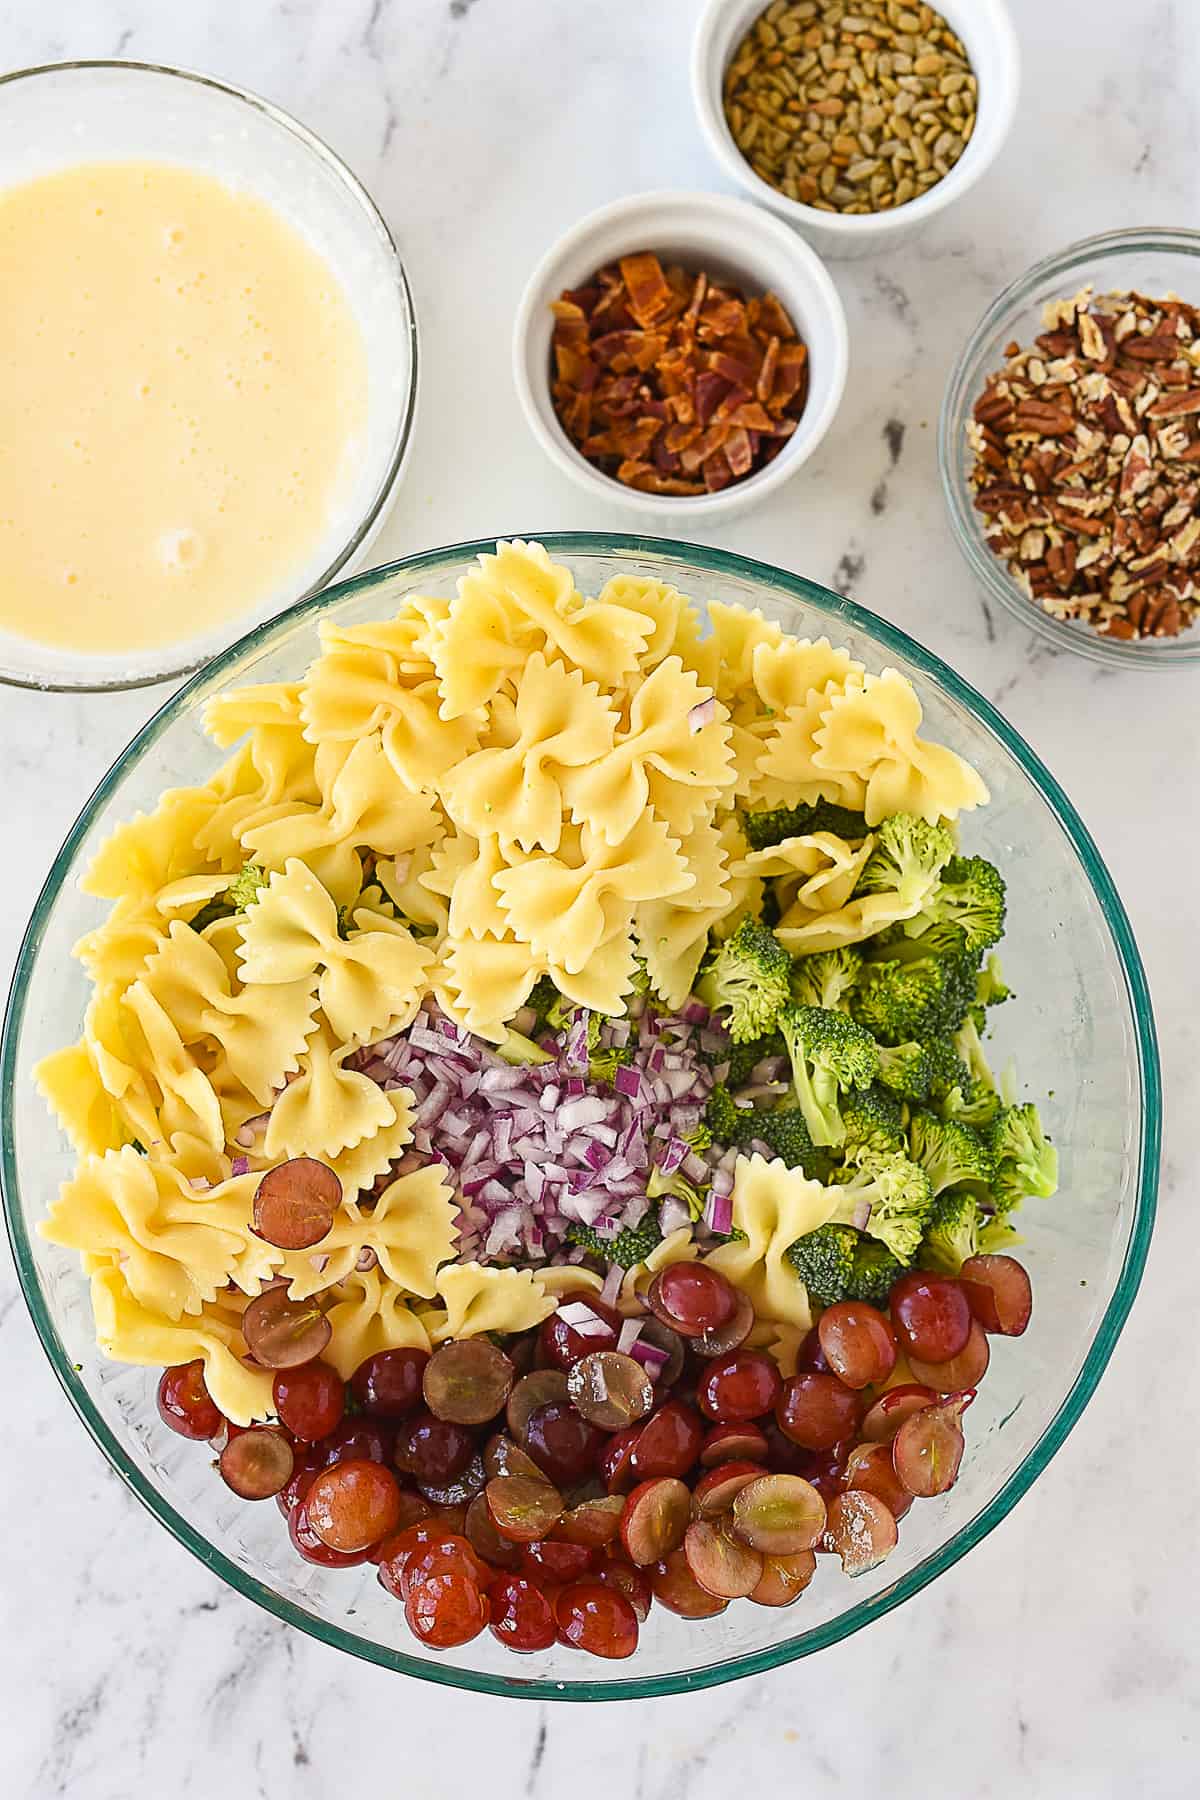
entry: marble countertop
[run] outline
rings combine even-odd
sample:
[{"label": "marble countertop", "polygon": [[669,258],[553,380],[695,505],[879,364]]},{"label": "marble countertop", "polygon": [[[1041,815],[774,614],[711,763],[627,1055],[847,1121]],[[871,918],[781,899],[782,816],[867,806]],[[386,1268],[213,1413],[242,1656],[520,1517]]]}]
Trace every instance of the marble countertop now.
[{"label": "marble countertop", "polygon": [[[1142,1293],[1096,1398],[1053,1464],[1005,1524],[931,1588],[851,1642],[779,1673],[693,1697],[593,1712],[479,1699],[402,1681],[298,1636],[223,1587],[141,1513],[72,1418],[35,1341],[6,1256],[0,1256],[0,1351],[5,1433],[0,1478],[0,1785],[11,1800],[213,1800],[315,1800],[403,1788],[418,1795],[702,1800],[785,1785],[812,1800],[886,1792],[895,1800],[923,1796],[1176,1800],[1197,1793],[1200,1722],[1195,1599],[1200,1583],[1195,1391],[1185,1382],[1195,1301],[1194,1226],[1182,1214],[1200,1144],[1188,875],[1200,873],[1173,845],[1198,770],[1197,675],[1118,675],[1048,652],[1016,622],[990,615],[959,564],[937,493],[933,424],[950,361],[966,330],[1000,286],[1054,246],[1107,226],[1196,221],[1200,40],[1190,0],[1012,0],[1026,71],[1017,130],[998,166],[914,245],[832,269],[850,315],[851,373],[844,405],[820,452],[799,478],[751,516],[698,535],[827,581],[934,645],[1007,713],[1057,773],[1098,841],[1132,916],[1158,1002],[1169,1111],[1160,1219]],[[323,134],[367,180],[394,225],[417,292],[425,378],[411,468],[377,556],[513,529],[630,528],[627,514],[586,500],[549,468],[521,423],[508,372],[510,318],[527,271],[552,237],[593,206],[645,186],[722,187],[690,112],[686,51],[699,0],[571,6],[543,0],[290,0],[232,6],[224,0],[79,0],[59,8],[12,0],[0,10],[0,65],[114,54],[203,68],[272,96]],[[162,695],[74,698],[5,692],[0,707],[9,866],[0,893],[0,979],[6,977],[37,888],[83,797]]]}]

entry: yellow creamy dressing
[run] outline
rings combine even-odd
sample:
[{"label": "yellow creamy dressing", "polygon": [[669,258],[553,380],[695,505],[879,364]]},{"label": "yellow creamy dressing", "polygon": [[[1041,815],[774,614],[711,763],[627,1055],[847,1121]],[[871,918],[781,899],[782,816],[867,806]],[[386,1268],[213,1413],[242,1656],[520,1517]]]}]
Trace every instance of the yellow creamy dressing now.
[{"label": "yellow creamy dressing", "polygon": [[0,628],[55,645],[98,653],[145,649],[195,636],[269,598],[314,552],[325,534],[368,410],[363,339],[344,291],[328,264],[272,208],[205,175],[165,164],[111,163],[73,167],[0,193]]}]

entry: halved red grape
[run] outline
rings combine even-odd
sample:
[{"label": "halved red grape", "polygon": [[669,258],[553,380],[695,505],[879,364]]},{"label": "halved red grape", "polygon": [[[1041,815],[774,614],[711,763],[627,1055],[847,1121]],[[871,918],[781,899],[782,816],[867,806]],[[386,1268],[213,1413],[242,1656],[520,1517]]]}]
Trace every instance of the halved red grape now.
[{"label": "halved red grape", "polygon": [[610,1495],[626,1494],[638,1479],[633,1465],[633,1451],[644,1427],[639,1423],[616,1433],[610,1438],[601,1453],[598,1464],[599,1474]]},{"label": "halved red grape", "polygon": [[912,1374],[920,1382],[934,1388],[941,1394],[960,1392],[965,1389],[978,1387],[986,1372],[990,1361],[990,1349],[987,1335],[978,1320],[972,1317],[969,1334],[965,1345],[958,1355],[940,1364],[926,1362],[912,1355],[908,1359]]},{"label": "halved red grape", "polygon": [[907,1417],[936,1401],[937,1395],[933,1388],[915,1383],[907,1383],[896,1386],[880,1396],[869,1409],[862,1422],[863,1437],[873,1442],[890,1443],[901,1425]]},{"label": "halved red grape", "polygon": [[869,1492],[879,1498],[898,1522],[912,1506],[913,1497],[896,1474],[890,1443],[870,1442],[854,1446],[849,1455],[843,1480],[844,1489]]},{"label": "halved red grape", "polygon": [[820,1346],[832,1372],[847,1386],[856,1389],[885,1381],[895,1366],[897,1351],[895,1335],[889,1320],[873,1306],[861,1301],[842,1301],[828,1307],[821,1316],[818,1328]]},{"label": "halved red grape", "polygon": [[613,1586],[591,1579],[577,1582],[563,1589],[555,1604],[556,1619],[561,1637],[573,1647],[606,1659],[624,1659],[633,1654],[637,1647],[639,1629],[637,1616],[629,1600]]},{"label": "halved red grape", "polygon": [[393,1475],[382,1464],[364,1459],[340,1462],[318,1474],[304,1501],[312,1531],[329,1547],[345,1554],[365,1550],[395,1531],[401,1512],[399,1487]]},{"label": "halved red grape", "polygon": [[261,1500],[275,1496],[286,1486],[294,1471],[294,1451],[287,1437],[277,1428],[258,1426],[240,1432],[229,1439],[220,1455],[218,1466],[225,1483],[244,1500]]},{"label": "halved red grape", "polygon": [[644,1368],[632,1357],[615,1350],[591,1352],[574,1364],[567,1379],[569,1396],[576,1407],[589,1422],[607,1431],[620,1431],[646,1416],[653,1406],[653,1386]]},{"label": "halved red grape", "polygon": [[816,1488],[802,1477],[788,1474],[768,1474],[760,1476],[742,1488],[733,1501],[732,1523],[735,1533],[752,1547],[770,1555],[785,1555],[813,1548],[820,1540],[826,1519],[826,1504]]},{"label": "halved red grape", "polygon": [[398,1569],[400,1598],[406,1598],[412,1589],[435,1574],[454,1573],[465,1577],[481,1588],[488,1586],[492,1571],[467,1538],[461,1534],[446,1532],[433,1534],[428,1541],[412,1545],[402,1559],[392,1557],[392,1569]]},{"label": "halved red grape", "polygon": [[525,1426],[525,1445],[530,1457],[544,1476],[559,1487],[569,1487],[582,1481],[594,1471],[598,1457],[607,1439],[599,1428],[587,1421],[568,1400],[540,1405],[530,1414]]},{"label": "halved red grape", "polygon": [[557,1640],[557,1623],[553,1607],[536,1583],[520,1574],[507,1574],[490,1583],[487,1592],[491,1610],[490,1629],[499,1641],[515,1652],[526,1654],[546,1649]]},{"label": "halved red grape", "polygon": [[846,1386],[832,1373],[804,1372],[793,1377],[785,1384],[775,1411],[775,1418],[784,1435],[804,1449],[815,1451],[831,1450],[837,1443],[853,1436],[859,1425],[862,1409],[857,1393]]},{"label": "halved red grape", "polygon": [[609,1554],[596,1569],[592,1578],[621,1592],[632,1606],[639,1623],[644,1623],[652,1605],[652,1591],[646,1572],[637,1568],[622,1555]]},{"label": "halved red grape", "polygon": [[520,1543],[532,1542],[548,1535],[565,1511],[561,1495],[550,1483],[519,1476],[503,1476],[490,1479],[485,1490],[488,1506],[497,1529],[502,1535]]},{"label": "halved red grape", "polygon": [[390,1422],[362,1417],[345,1417],[333,1432],[313,1447],[323,1453],[325,1466],[331,1466],[336,1462],[355,1459],[366,1459],[388,1464],[392,1463],[395,1446],[395,1435]]},{"label": "halved red grape", "polygon": [[341,1568],[359,1565],[366,1560],[367,1551],[345,1554],[333,1550],[316,1535],[308,1518],[306,1502],[302,1499],[291,1509],[288,1519],[288,1531],[293,1546],[304,1560],[323,1567]]},{"label": "halved red grape", "polygon": [[566,1375],[557,1369],[534,1370],[516,1382],[507,1400],[506,1419],[509,1432],[518,1445],[523,1446],[528,1420],[535,1410],[546,1404],[565,1404],[569,1398]]},{"label": "halved red grape", "polygon": [[691,1514],[691,1495],[685,1484],[676,1478],[659,1478],[639,1483],[627,1497],[621,1523],[621,1538],[630,1560],[638,1566],[646,1566],[659,1561],[681,1545]]},{"label": "halved red grape", "polygon": [[468,1578],[456,1573],[436,1573],[411,1589],[405,1602],[405,1614],[410,1630],[428,1648],[441,1649],[456,1647],[470,1641],[480,1633],[489,1621],[490,1608],[487,1596]]},{"label": "halved red grape", "polygon": [[496,1527],[485,1494],[481,1493],[473,1499],[467,1509],[464,1531],[467,1538],[478,1555],[491,1567],[516,1571],[520,1565],[521,1547],[501,1534]]},{"label": "halved red grape", "polygon": [[751,1421],[736,1425],[713,1425],[705,1436],[698,1459],[702,1467],[712,1470],[726,1461],[767,1461],[769,1454],[768,1440],[763,1430]]},{"label": "halved red grape", "polygon": [[339,1373],[326,1362],[315,1360],[292,1369],[281,1370],[275,1376],[273,1391],[275,1409],[281,1421],[296,1438],[311,1443],[324,1438],[338,1426],[343,1416],[345,1401],[345,1386]]},{"label": "halved red grape", "polygon": [[480,1425],[494,1418],[503,1410],[514,1384],[515,1370],[507,1355],[484,1337],[447,1342],[434,1352],[423,1372],[423,1392],[426,1404],[436,1417],[463,1425]]},{"label": "halved red grape", "polygon": [[700,1355],[706,1357],[723,1356],[740,1347],[748,1336],[755,1323],[754,1305],[741,1290],[735,1290],[734,1308],[727,1319],[718,1326],[703,1332],[693,1340],[693,1346]]},{"label": "halved red grape", "polygon": [[713,1617],[725,1610],[729,1603],[711,1594],[697,1582],[689,1567],[683,1548],[671,1552],[648,1571],[653,1596],[670,1611],[689,1619]]},{"label": "halved red grape", "polygon": [[763,1575],[748,1597],[756,1604],[779,1607],[789,1605],[801,1595],[811,1581],[816,1569],[816,1558],[812,1551],[801,1551],[781,1556],[763,1555]]},{"label": "halved red grape", "polygon": [[908,1270],[897,1279],[888,1297],[893,1325],[902,1348],[909,1354],[931,1362],[944,1362],[957,1355],[966,1346],[972,1315],[964,1292],[954,1280],[919,1270]]},{"label": "halved red grape", "polygon": [[620,1330],[621,1320],[619,1316],[591,1294],[584,1296],[577,1294],[569,1297],[575,1300],[583,1298],[589,1308],[603,1324],[606,1329],[585,1335],[567,1323],[557,1311],[544,1321],[540,1329],[539,1346],[549,1365],[566,1374],[581,1357],[597,1350],[615,1348]]},{"label": "halved red grape", "polygon": [[764,1471],[761,1463],[732,1461],[715,1467],[700,1478],[693,1490],[693,1510],[701,1518],[715,1518],[730,1510],[737,1495],[744,1487],[761,1476]]},{"label": "halved red grape", "polygon": [[261,1178],[253,1201],[253,1227],[256,1234],[267,1242],[286,1251],[298,1251],[312,1248],[328,1234],[342,1200],[342,1184],[333,1169],[314,1158],[302,1156],[287,1161],[268,1171]]},{"label": "halved red grape", "polygon": [[465,1469],[456,1476],[441,1482],[418,1480],[417,1484],[421,1494],[432,1505],[441,1507],[466,1506],[483,1492],[488,1479],[481,1457],[477,1453],[472,1456]]},{"label": "halved red grape", "polygon": [[819,1328],[815,1325],[806,1333],[797,1350],[795,1373],[814,1372],[831,1373],[830,1366],[820,1342]]},{"label": "halved red grape", "polygon": [[716,1422],[726,1424],[746,1422],[769,1414],[781,1395],[782,1382],[778,1367],[771,1357],[760,1352],[737,1350],[708,1364],[703,1373],[697,1394],[698,1404],[707,1417]]},{"label": "halved red grape", "polygon": [[429,1351],[414,1347],[380,1351],[367,1358],[354,1372],[350,1384],[353,1397],[364,1412],[374,1417],[399,1418],[412,1412],[422,1399],[422,1380],[424,1369],[429,1360]]},{"label": "halved red grape", "polygon": [[854,1577],[875,1567],[896,1547],[898,1537],[895,1518],[884,1501],[873,1492],[850,1489],[834,1498],[828,1510],[827,1543],[839,1555],[845,1574]]},{"label": "halved red grape", "polygon": [[224,1422],[223,1416],[208,1392],[204,1378],[204,1364],[201,1358],[188,1363],[167,1368],[161,1376],[157,1391],[157,1408],[162,1421],[179,1435],[194,1441],[209,1440],[215,1436]]},{"label": "halved red grape", "polygon": [[761,1580],[764,1569],[763,1557],[758,1551],[737,1540],[719,1525],[705,1519],[696,1519],[687,1526],[683,1547],[690,1571],[700,1585],[715,1596],[728,1600],[749,1596]]},{"label": "halved red grape", "polygon": [[277,1506],[286,1519],[293,1508],[305,1497],[317,1474],[326,1464],[321,1446],[301,1445],[294,1450],[293,1472],[284,1486],[275,1496]]},{"label": "halved red grape", "polygon": [[407,1570],[413,1558],[433,1558],[424,1568],[431,1569],[434,1565],[452,1567],[474,1579],[482,1578],[482,1560],[463,1534],[449,1529],[437,1517],[430,1517],[388,1535],[378,1547],[378,1553],[371,1558],[377,1562],[380,1583],[398,1598],[404,1599],[408,1590]]},{"label": "halved red grape", "polygon": [[420,1481],[435,1485],[452,1481],[468,1467],[475,1450],[475,1438],[466,1427],[451,1421],[439,1420],[423,1409],[402,1422],[397,1433],[394,1457],[397,1466]]},{"label": "halved red grape", "polygon": [[554,1537],[567,1542],[583,1544],[593,1548],[603,1548],[619,1537],[620,1521],[624,1508],[623,1498],[614,1495],[585,1501],[565,1513],[554,1529]]},{"label": "halved red grape", "polygon": [[395,1553],[398,1539],[413,1526],[431,1521],[434,1515],[430,1505],[420,1494],[400,1485],[399,1508],[397,1524],[393,1531],[367,1552],[368,1561],[379,1564]]},{"label": "halved red grape", "polygon": [[241,1327],[249,1352],[260,1366],[270,1369],[291,1368],[318,1358],[330,1341],[331,1329],[316,1296],[299,1302],[290,1299],[284,1284],[266,1289],[247,1305],[242,1315]]},{"label": "halved red grape", "polygon": [[642,1426],[632,1450],[632,1469],[637,1480],[665,1476],[684,1477],[696,1461],[704,1438],[704,1428],[696,1411],[679,1400],[671,1399],[664,1403]]},{"label": "halved red grape", "polygon": [[597,1554],[595,1550],[585,1545],[550,1537],[525,1544],[521,1550],[521,1568],[525,1574],[542,1582],[544,1586],[560,1586],[584,1578],[593,1568]]},{"label": "halved red grape", "polygon": [[1032,1309],[1032,1289],[1028,1274],[1018,1260],[1003,1254],[979,1254],[964,1261],[959,1277],[973,1315],[987,1332],[1009,1336],[1021,1335],[1028,1325]]},{"label": "halved red grape", "polygon": [[964,1449],[961,1415],[975,1397],[969,1392],[952,1396],[940,1404],[929,1406],[911,1415],[901,1426],[892,1444],[892,1453],[897,1474],[908,1491],[918,1497],[932,1497],[949,1490],[957,1476]]},{"label": "halved red grape", "polygon": [[495,1433],[486,1444],[483,1453],[484,1468],[489,1478],[500,1475],[523,1475],[535,1479],[541,1478],[542,1471],[527,1453],[503,1433]]},{"label": "halved red grape", "polygon": [[647,1304],[662,1323],[686,1337],[695,1338],[707,1331],[717,1330],[731,1319],[736,1308],[736,1290],[718,1271],[700,1261],[674,1263],[660,1270],[652,1280],[646,1294]]}]

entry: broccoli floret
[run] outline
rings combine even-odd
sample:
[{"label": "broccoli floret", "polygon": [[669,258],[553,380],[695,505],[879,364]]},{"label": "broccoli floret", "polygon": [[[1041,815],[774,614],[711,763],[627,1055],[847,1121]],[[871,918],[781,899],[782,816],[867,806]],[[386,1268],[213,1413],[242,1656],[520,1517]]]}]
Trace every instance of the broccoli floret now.
[{"label": "broccoli floret", "polygon": [[1045,1138],[1037,1106],[1031,1103],[1004,1108],[990,1127],[987,1142],[996,1164],[995,1187],[997,1210],[1009,1212],[1026,1196],[1051,1197],[1058,1189],[1058,1161],[1056,1148]]},{"label": "broccoli floret", "polygon": [[800,957],[793,963],[791,983],[793,997],[798,1003],[827,1008],[839,1008],[857,980],[862,961],[861,953],[856,947],[848,946],[837,949]]},{"label": "broccoli floret", "polygon": [[563,997],[548,976],[542,975],[535,983],[528,997],[526,1004],[536,1015],[539,1025],[552,1031],[561,1030],[570,1020],[575,1010],[574,1004]]},{"label": "broccoli floret", "polygon": [[588,1250],[605,1261],[615,1263],[624,1268],[631,1268],[644,1261],[662,1239],[657,1212],[651,1210],[637,1227],[623,1229],[612,1238],[603,1238],[592,1228],[573,1221],[567,1225],[565,1234],[568,1240]]},{"label": "broccoli floret", "polygon": [[782,1011],[779,1023],[791,1065],[796,1095],[815,1145],[838,1145],[844,1141],[846,1130],[838,1102],[841,1092],[870,1086],[878,1071],[878,1049],[869,1032],[840,1011],[791,1004]]},{"label": "broccoli floret", "polygon": [[780,1057],[786,1054],[784,1042],[779,1032],[775,1031],[745,1043],[731,1045],[727,1053],[718,1055],[715,1060],[729,1062],[726,1085],[733,1094],[749,1082],[754,1068],[761,1062],[773,1057]]},{"label": "broccoli floret", "polygon": [[738,1141],[739,1125],[739,1110],[735,1105],[727,1087],[723,1084],[715,1084],[705,1104],[704,1119],[715,1141],[730,1147]]},{"label": "broccoli floret", "polygon": [[788,838],[823,831],[851,840],[865,838],[868,829],[863,815],[827,801],[746,813],[742,817],[743,830],[751,848],[757,850],[777,844]]},{"label": "broccoli floret", "polygon": [[746,917],[718,949],[697,985],[697,995],[712,1010],[727,1013],[727,1029],[735,1044],[759,1038],[774,1026],[778,1013],[790,996],[791,959],[769,930],[757,921]]},{"label": "broccoli floret", "polygon": [[235,911],[243,911],[257,900],[261,890],[270,881],[269,871],[251,860],[234,876],[225,891],[225,898]]},{"label": "broccoli floret", "polygon": [[861,894],[897,892],[905,907],[916,906],[934,889],[939,873],[953,856],[955,847],[952,832],[945,825],[930,825],[922,818],[909,814],[897,814],[882,821],[877,828],[877,843],[858,880],[856,891]]},{"label": "broccoli floret", "polygon": [[984,858],[974,857],[954,857],[947,863],[937,886],[923,903],[921,917],[908,923],[908,934],[922,935],[917,929],[927,920],[932,924],[951,924],[964,932],[965,949],[977,955],[998,942],[1003,933],[1005,917],[1005,883],[996,867]]},{"label": "broccoli floret", "polygon": [[841,1110],[845,1127],[844,1151],[847,1157],[853,1157],[859,1150],[880,1153],[902,1150],[905,1146],[903,1109],[900,1102],[890,1093],[876,1083],[866,1090],[854,1090],[843,1097]]},{"label": "broccoli floret", "polygon": [[904,1271],[904,1265],[891,1252],[883,1242],[862,1236],[855,1250],[853,1273],[845,1291],[845,1299],[864,1301],[880,1308],[886,1307],[887,1298],[894,1283]]},{"label": "broccoli floret", "polygon": [[879,1081],[902,1099],[918,1103],[928,1097],[932,1076],[931,1060],[925,1048],[913,1041],[895,1046],[880,1046]]},{"label": "broccoli floret", "polygon": [[912,1041],[925,1043],[928,1039],[955,1031],[975,999],[976,959],[966,954],[891,956],[900,946],[889,946],[886,960],[866,960],[860,981],[850,996],[851,1015],[882,1043],[895,1046]]},{"label": "broccoli floret", "polygon": [[981,1225],[978,1245],[979,1253],[984,1254],[1010,1253],[1025,1241],[1005,1216],[997,1215],[987,1217],[981,1215]]},{"label": "broccoli floret", "polygon": [[1004,1003],[1012,997],[1011,991],[1004,982],[999,957],[993,952],[987,958],[977,975],[976,994],[976,1004],[984,1008]]},{"label": "broccoli floret", "polygon": [[617,1068],[630,1064],[633,1060],[635,1053],[633,1046],[599,1046],[589,1057],[589,1077],[594,1084],[613,1086]]},{"label": "broccoli floret", "polygon": [[698,1187],[682,1175],[678,1170],[667,1176],[657,1167],[653,1166],[645,1189],[648,1199],[655,1200],[672,1196],[684,1203],[693,1219],[700,1219],[704,1210],[706,1188]]},{"label": "broccoli floret", "polygon": [[1001,1108],[1000,1095],[980,1083],[968,1080],[965,1084],[955,1084],[935,1103],[939,1116],[947,1120],[957,1120],[977,1128],[985,1128],[993,1122]]},{"label": "broccoli floret", "polygon": [[930,1098],[939,1102],[956,1086],[966,1088],[973,1080],[971,1068],[960,1054],[954,1036],[940,1035],[927,1040],[923,1045],[928,1060],[930,1072]]},{"label": "broccoli floret", "polygon": [[952,1276],[958,1276],[964,1261],[979,1251],[980,1216],[977,1198],[965,1188],[951,1188],[938,1195],[931,1210],[919,1253],[919,1261],[923,1267]]},{"label": "broccoli floret", "polygon": [[516,1066],[546,1064],[555,1060],[551,1054],[510,1026],[507,1031],[504,1041],[495,1047],[495,1054],[508,1064]]},{"label": "broccoli floret", "polygon": [[800,1278],[811,1300],[822,1306],[832,1305],[846,1297],[848,1287],[853,1277],[859,1233],[849,1226],[826,1224],[802,1236],[787,1249],[786,1258]]},{"label": "broccoli floret", "polygon": [[910,1263],[920,1242],[933,1201],[932,1185],[926,1171],[899,1152],[882,1153],[861,1152],[855,1161],[834,1175],[848,1206],[859,1207],[865,1200],[872,1209],[863,1229],[882,1242],[900,1262]]},{"label": "broccoli floret", "polygon": [[757,1141],[766,1145],[774,1156],[791,1168],[798,1167],[813,1178],[828,1165],[828,1159],[816,1150],[803,1111],[797,1107],[739,1109],[741,1120],[738,1142],[745,1143]]},{"label": "broccoli floret", "polygon": [[969,1125],[956,1120],[944,1120],[927,1111],[916,1111],[910,1121],[909,1142],[911,1156],[928,1174],[935,1195],[952,1186],[969,1186],[979,1197],[988,1197],[995,1172],[994,1156],[980,1133]]}]

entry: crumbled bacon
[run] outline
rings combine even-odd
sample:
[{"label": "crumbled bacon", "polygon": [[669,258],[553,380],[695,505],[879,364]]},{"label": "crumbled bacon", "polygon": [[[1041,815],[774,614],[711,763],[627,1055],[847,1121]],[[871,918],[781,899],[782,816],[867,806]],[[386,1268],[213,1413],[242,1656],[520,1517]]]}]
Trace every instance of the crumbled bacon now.
[{"label": "crumbled bacon", "polygon": [[639,490],[667,495],[700,495],[744,479],[777,455],[803,411],[808,391],[808,350],[774,294],[750,297],[673,264],[664,269],[656,254],[641,251],[599,270],[587,283],[554,301],[552,394],[559,421],[586,458],[605,473]]}]

